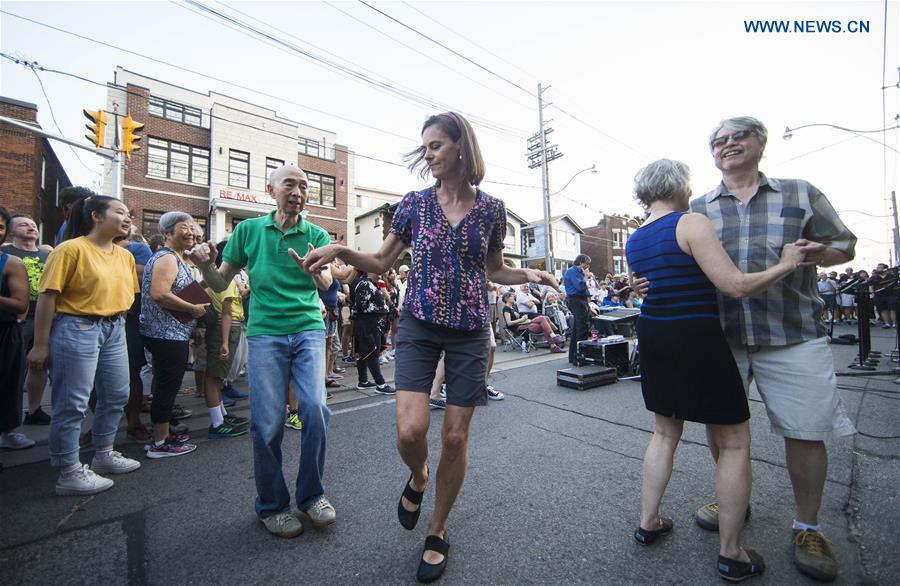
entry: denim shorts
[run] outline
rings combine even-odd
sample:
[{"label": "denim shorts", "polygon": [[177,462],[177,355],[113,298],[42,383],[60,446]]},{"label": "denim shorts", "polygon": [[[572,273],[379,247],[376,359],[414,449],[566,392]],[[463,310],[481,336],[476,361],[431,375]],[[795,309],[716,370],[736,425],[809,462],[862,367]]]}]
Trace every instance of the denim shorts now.
[{"label": "denim shorts", "polygon": [[477,331],[456,330],[417,319],[408,311],[402,311],[399,320],[395,358],[395,385],[397,390],[429,393],[442,350],[445,354],[445,379],[447,387],[447,404],[464,407],[480,406],[487,404],[486,371],[491,338],[489,326]]}]

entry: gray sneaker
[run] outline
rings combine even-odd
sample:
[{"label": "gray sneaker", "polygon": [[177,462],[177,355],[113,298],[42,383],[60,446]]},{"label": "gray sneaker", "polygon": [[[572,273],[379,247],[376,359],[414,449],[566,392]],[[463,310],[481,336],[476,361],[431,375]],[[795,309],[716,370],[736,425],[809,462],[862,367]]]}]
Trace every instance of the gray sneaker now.
[{"label": "gray sneaker", "polygon": [[61,496],[72,495],[76,496],[97,494],[111,488],[114,484],[113,480],[97,475],[91,470],[89,466],[82,464],[80,469],[70,475],[66,476],[60,475],[56,485],[56,494]]},{"label": "gray sneaker", "polygon": [[821,532],[794,530],[793,555],[793,562],[800,572],[810,577],[823,582],[830,582],[835,580],[838,571],[836,557],[830,541]]},{"label": "gray sneaker", "polygon": [[122,474],[131,472],[141,467],[141,463],[139,461],[125,457],[120,452],[112,450],[107,457],[99,457],[95,455],[92,461],[91,468],[96,472],[102,474]]},{"label": "gray sneaker", "polygon": [[314,527],[319,528],[323,528],[336,522],[336,513],[333,506],[326,497],[322,496],[305,510],[303,512],[310,517]]},{"label": "gray sneaker", "polygon": [[289,512],[282,512],[265,518],[261,520],[268,531],[273,535],[284,538],[293,538],[299,535],[303,532],[303,526],[299,520],[294,515]]},{"label": "gray sneaker", "polygon": [[[717,502],[713,502],[700,507],[695,514],[695,521],[697,525],[706,530],[715,532],[719,532],[718,512],[719,508]],[[751,508],[748,502],[747,511],[745,515],[745,522],[751,517]]]}]

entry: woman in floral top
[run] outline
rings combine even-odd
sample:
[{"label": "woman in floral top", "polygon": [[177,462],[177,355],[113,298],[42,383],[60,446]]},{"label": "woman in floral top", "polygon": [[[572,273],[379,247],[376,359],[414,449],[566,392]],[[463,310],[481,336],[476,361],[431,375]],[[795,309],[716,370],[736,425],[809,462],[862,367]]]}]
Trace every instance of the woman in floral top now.
[{"label": "woman in floral top", "polygon": [[501,284],[536,282],[558,287],[552,275],[533,269],[511,269],[503,261],[506,214],[504,203],[478,189],[486,170],[474,132],[466,120],[454,112],[428,117],[421,132],[422,145],[408,155],[411,170],[418,170],[423,180],[430,174],[435,180],[433,187],[408,193],[397,206],[391,229],[377,253],[358,252],[341,245],[331,245],[310,252],[302,263],[307,272],[316,273],[337,257],[369,273],[384,273],[407,247],[412,246],[412,264],[400,319],[396,357],[398,451],[411,472],[398,505],[398,517],[402,527],[413,530],[418,520],[423,493],[429,478],[427,435],[430,414],[428,400],[430,387],[441,352],[445,353],[447,395],[434,508],[417,577],[422,583],[436,580],[446,567],[449,545],[444,538],[447,517],[463,483],[467,466],[467,439],[475,405],[486,405],[485,377],[490,340],[490,313],[485,292],[487,278]]}]

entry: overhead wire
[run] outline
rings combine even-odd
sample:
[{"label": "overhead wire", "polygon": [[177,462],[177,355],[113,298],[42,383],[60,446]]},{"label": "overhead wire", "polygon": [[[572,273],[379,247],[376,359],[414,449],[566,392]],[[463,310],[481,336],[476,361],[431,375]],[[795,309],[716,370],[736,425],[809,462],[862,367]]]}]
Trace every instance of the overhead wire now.
[{"label": "overhead wire", "polygon": [[[54,31],[150,61],[249,92],[274,100],[302,108],[339,120],[409,142],[410,137],[341,115],[292,100],[235,82],[141,53],[76,33],[65,29],[10,12],[0,8],[0,14],[5,14]],[[526,171],[505,166],[494,163],[490,163],[493,167],[521,175],[529,175]],[[58,71],[53,71],[74,77],[90,83],[106,86],[107,84],[94,81],[75,74]],[[47,72],[51,70],[44,68]]]},{"label": "overhead wire", "polygon": [[[292,53],[325,68],[411,102],[436,110],[451,110],[455,108],[417,92],[400,87],[390,80],[377,79],[355,69],[326,58],[310,50],[289,42],[277,36],[196,0],[183,0],[179,2],[173,0],[173,4],[180,7],[188,5],[208,13],[219,19],[234,25],[242,34],[263,39],[282,47]],[[458,110],[484,129],[525,139],[526,134],[522,131],[505,126],[474,114]]]}]

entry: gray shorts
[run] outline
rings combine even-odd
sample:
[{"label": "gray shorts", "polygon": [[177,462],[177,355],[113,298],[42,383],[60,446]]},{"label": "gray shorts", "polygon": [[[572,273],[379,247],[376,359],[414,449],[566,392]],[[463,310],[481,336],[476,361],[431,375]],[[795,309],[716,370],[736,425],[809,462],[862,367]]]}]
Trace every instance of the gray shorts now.
[{"label": "gray shorts", "polygon": [[480,406],[487,404],[487,394],[485,384],[487,362],[491,338],[490,327],[475,331],[457,330],[419,320],[406,311],[402,311],[399,321],[395,365],[395,385],[397,390],[429,393],[442,350],[445,354],[445,380],[447,387],[447,404],[464,407]]},{"label": "gray shorts", "polygon": [[732,352],[747,389],[754,379],[765,405],[773,432],[784,437],[803,440],[820,441],[856,434],[855,427],[849,418],[837,387],[832,353],[825,336],[793,345],[784,346],[754,347],[731,345]]}]

